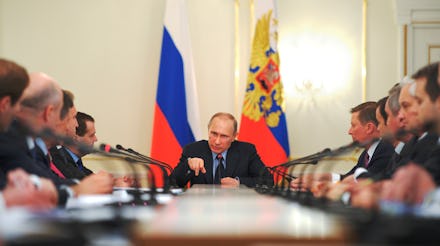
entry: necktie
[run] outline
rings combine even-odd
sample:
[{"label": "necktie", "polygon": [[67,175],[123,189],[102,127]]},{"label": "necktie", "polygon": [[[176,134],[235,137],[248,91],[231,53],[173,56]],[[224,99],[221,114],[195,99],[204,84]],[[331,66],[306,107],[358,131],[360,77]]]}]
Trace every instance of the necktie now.
[{"label": "necktie", "polygon": [[61,178],[65,179],[65,177],[62,173],[55,165],[53,162],[51,157],[49,153],[47,156],[47,158],[49,161],[50,169]]},{"label": "necktie", "polygon": [[36,155],[37,151],[35,147],[29,150],[34,161],[35,160],[36,160],[37,153]]},{"label": "necktie", "polygon": [[223,156],[220,154],[218,154],[216,158],[218,161],[218,165],[215,174],[214,183],[216,184],[220,184],[220,179],[224,177],[224,172],[225,172],[223,164]]},{"label": "necktie", "polygon": [[367,152],[365,155],[364,164],[365,168],[368,168],[369,162],[369,156]]},{"label": "necktie", "polygon": [[76,163],[78,167],[82,172],[83,170],[83,166],[84,168],[82,161],[80,157]]}]

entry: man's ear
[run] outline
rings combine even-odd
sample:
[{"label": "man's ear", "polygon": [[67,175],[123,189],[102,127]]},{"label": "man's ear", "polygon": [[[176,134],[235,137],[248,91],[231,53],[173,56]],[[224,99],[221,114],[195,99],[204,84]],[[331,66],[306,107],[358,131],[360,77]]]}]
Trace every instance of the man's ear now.
[{"label": "man's ear", "polygon": [[440,96],[438,97],[437,97],[434,103],[435,107],[438,113],[439,111],[440,113]]},{"label": "man's ear", "polygon": [[45,107],[43,111],[43,118],[45,122],[47,122],[51,120],[51,116],[53,112],[54,114],[54,109],[53,105],[49,105]]},{"label": "man's ear", "polygon": [[376,130],[377,132],[377,127],[374,123],[370,122],[369,121],[366,125],[366,130],[368,134],[373,134]]},{"label": "man's ear", "polygon": [[0,112],[4,112],[11,107],[11,100],[10,96],[5,96],[0,99]]}]

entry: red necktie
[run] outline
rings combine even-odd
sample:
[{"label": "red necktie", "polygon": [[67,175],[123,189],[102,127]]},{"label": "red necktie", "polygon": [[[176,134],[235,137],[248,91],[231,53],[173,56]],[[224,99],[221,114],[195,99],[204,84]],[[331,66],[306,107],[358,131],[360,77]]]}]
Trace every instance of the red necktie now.
[{"label": "red necktie", "polygon": [[59,169],[55,166],[53,162],[50,154],[48,154],[47,157],[49,161],[50,165],[50,169],[61,178],[65,179],[65,177]]},{"label": "red necktie", "polygon": [[365,168],[368,168],[369,162],[369,157],[368,153],[366,153],[364,163]]}]

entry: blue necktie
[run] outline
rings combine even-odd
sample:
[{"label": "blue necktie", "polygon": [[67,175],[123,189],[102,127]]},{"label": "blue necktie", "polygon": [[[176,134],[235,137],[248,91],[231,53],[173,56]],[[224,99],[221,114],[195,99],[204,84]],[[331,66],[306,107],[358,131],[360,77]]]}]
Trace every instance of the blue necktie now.
[{"label": "blue necktie", "polygon": [[225,172],[223,164],[223,156],[220,154],[218,154],[216,158],[218,161],[218,165],[216,171],[214,180],[214,184],[218,184],[222,183],[220,181],[224,176],[224,172]]},{"label": "blue necktie", "polygon": [[78,167],[82,172],[84,167],[81,159],[78,159],[78,161],[76,163]]}]

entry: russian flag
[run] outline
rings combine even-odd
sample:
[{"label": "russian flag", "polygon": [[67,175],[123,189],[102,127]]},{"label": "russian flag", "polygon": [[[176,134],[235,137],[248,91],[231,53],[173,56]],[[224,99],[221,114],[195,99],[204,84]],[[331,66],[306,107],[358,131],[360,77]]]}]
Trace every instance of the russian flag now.
[{"label": "russian flag", "polygon": [[[154,116],[151,152],[151,157],[168,163],[174,167],[178,162],[183,146],[201,138],[200,118],[198,108],[198,101],[190,40],[189,30],[186,12],[185,0],[166,1],[163,34],[158,83]],[[156,183],[159,187],[163,186],[162,178],[158,178]],[[159,174],[157,167],[154,173]]]},{"label": "russian flag", "polygon": [[255,0],[254,3],[255,16],[257,21],[255,27],[254,37],[252,45],[251,58],[248,75],[239,133],[238,139],[255,144],[258,152],[263,162],[268,166],[274,166],[288,161],[290,153],[285,113],[284,112],[284,96],[279,67],[279,56],[277,48],[277,18],[275,4],[275,0]]}]

